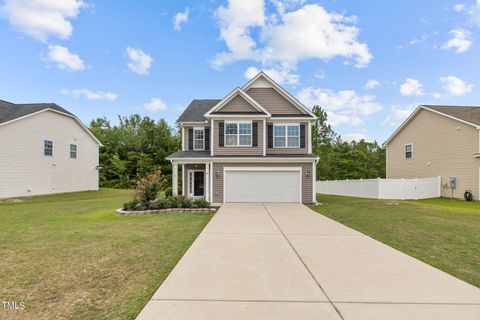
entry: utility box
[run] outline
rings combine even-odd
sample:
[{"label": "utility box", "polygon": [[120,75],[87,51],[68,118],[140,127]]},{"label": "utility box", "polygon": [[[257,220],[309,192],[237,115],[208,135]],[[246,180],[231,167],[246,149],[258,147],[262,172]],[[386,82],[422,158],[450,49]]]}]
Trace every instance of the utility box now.
[{"label": "utility box", "polygon": [[456,187],[457,178],[455,177],[450,177],[449,182],[449,186],[451,189],[455,189]]}]

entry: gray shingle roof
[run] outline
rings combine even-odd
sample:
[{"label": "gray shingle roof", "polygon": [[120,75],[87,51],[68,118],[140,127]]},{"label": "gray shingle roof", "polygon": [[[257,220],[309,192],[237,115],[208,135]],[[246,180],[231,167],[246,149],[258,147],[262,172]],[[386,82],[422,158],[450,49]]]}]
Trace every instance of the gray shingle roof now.
[{"label": "gray shingle roof", "polygon": [[431,109],[462,120],[472,123],[476,125],[480,125],[480,107],[476,106],[450,106],[428,105],[424,105],[424,107]]},{"label": "gray shingle roof", "polygon": [[46,109],[51,109],[68,114],[74,116],[70,112],[59,106],[54,103],[48,103],[26,104],[17,104],[11,103],[0,99],[0,124],[34,113]]},{"label": "gray shingle roof", "polygon": [[177,121],[180,122],[202,122],[207,120],[203,115],[216,105],[216,104],[222,100],[216,99],[194,99],[190,104],[185,110],[182,114]]}]

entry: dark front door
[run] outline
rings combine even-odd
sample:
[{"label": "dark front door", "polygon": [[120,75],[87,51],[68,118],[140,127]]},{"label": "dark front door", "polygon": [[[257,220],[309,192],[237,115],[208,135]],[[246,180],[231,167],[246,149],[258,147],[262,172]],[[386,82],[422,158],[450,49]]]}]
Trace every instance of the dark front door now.
[{"label": "dark front door", "polygon": [[204,196],[204,180],[205,172],[201,171],[196,171],[195,170],[193,179],[194,181],[194,195],[195,197],[199,197]]}]

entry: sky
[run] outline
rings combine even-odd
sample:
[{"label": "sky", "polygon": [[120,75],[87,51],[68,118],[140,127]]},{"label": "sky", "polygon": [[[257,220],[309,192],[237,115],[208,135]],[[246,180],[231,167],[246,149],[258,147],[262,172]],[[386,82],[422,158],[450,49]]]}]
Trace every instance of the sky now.
[{"label": "sky", "polygon": [[133,1],[87,0],[0,0],[0,99],[17,103],[54,102],[74,113],[86,124],[95,118],[104,116],[116,124],[118,115],[126,116],[136,113],[158,120],[164,118],[171,126],[192,99],[221,99],[237,86],[241,86],[262,69],[308,107],[319,105],[327,110],[329,122],[344,140],[363,139],[382,143],[419,104],[466,105],[480,105],[480,0],[458,1],[436,0],[409,1],[403,0],[340,0],[324,1],[290,0]]}]

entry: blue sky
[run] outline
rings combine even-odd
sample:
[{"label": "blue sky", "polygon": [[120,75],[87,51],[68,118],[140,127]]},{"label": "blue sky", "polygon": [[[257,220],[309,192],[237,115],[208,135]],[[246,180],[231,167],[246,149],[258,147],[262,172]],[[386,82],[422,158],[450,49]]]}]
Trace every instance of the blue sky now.
[{"label": "blue sky", "polygon": [[115,122],[116,116],[138,113],[157,119],[165,118],[172,126],[184,107],[194,98],[221,98],[234,88],[245,83],[248,76],[262,68],[309,107],[317,103],[326,108],[334,129],[346,139],[363,138],[383,142],[401,121],[419,104],[478,105],[480,100],[480,44],[477,40],[480,33],[480,1],[394,1],[313,1],[303,0],[155,1],[3,0],[0,6],[0,37],[2,44],[0,51],[0,99],[15,102],[55,102],[76,114],[87,124],[92,118],[104,116]]}]

